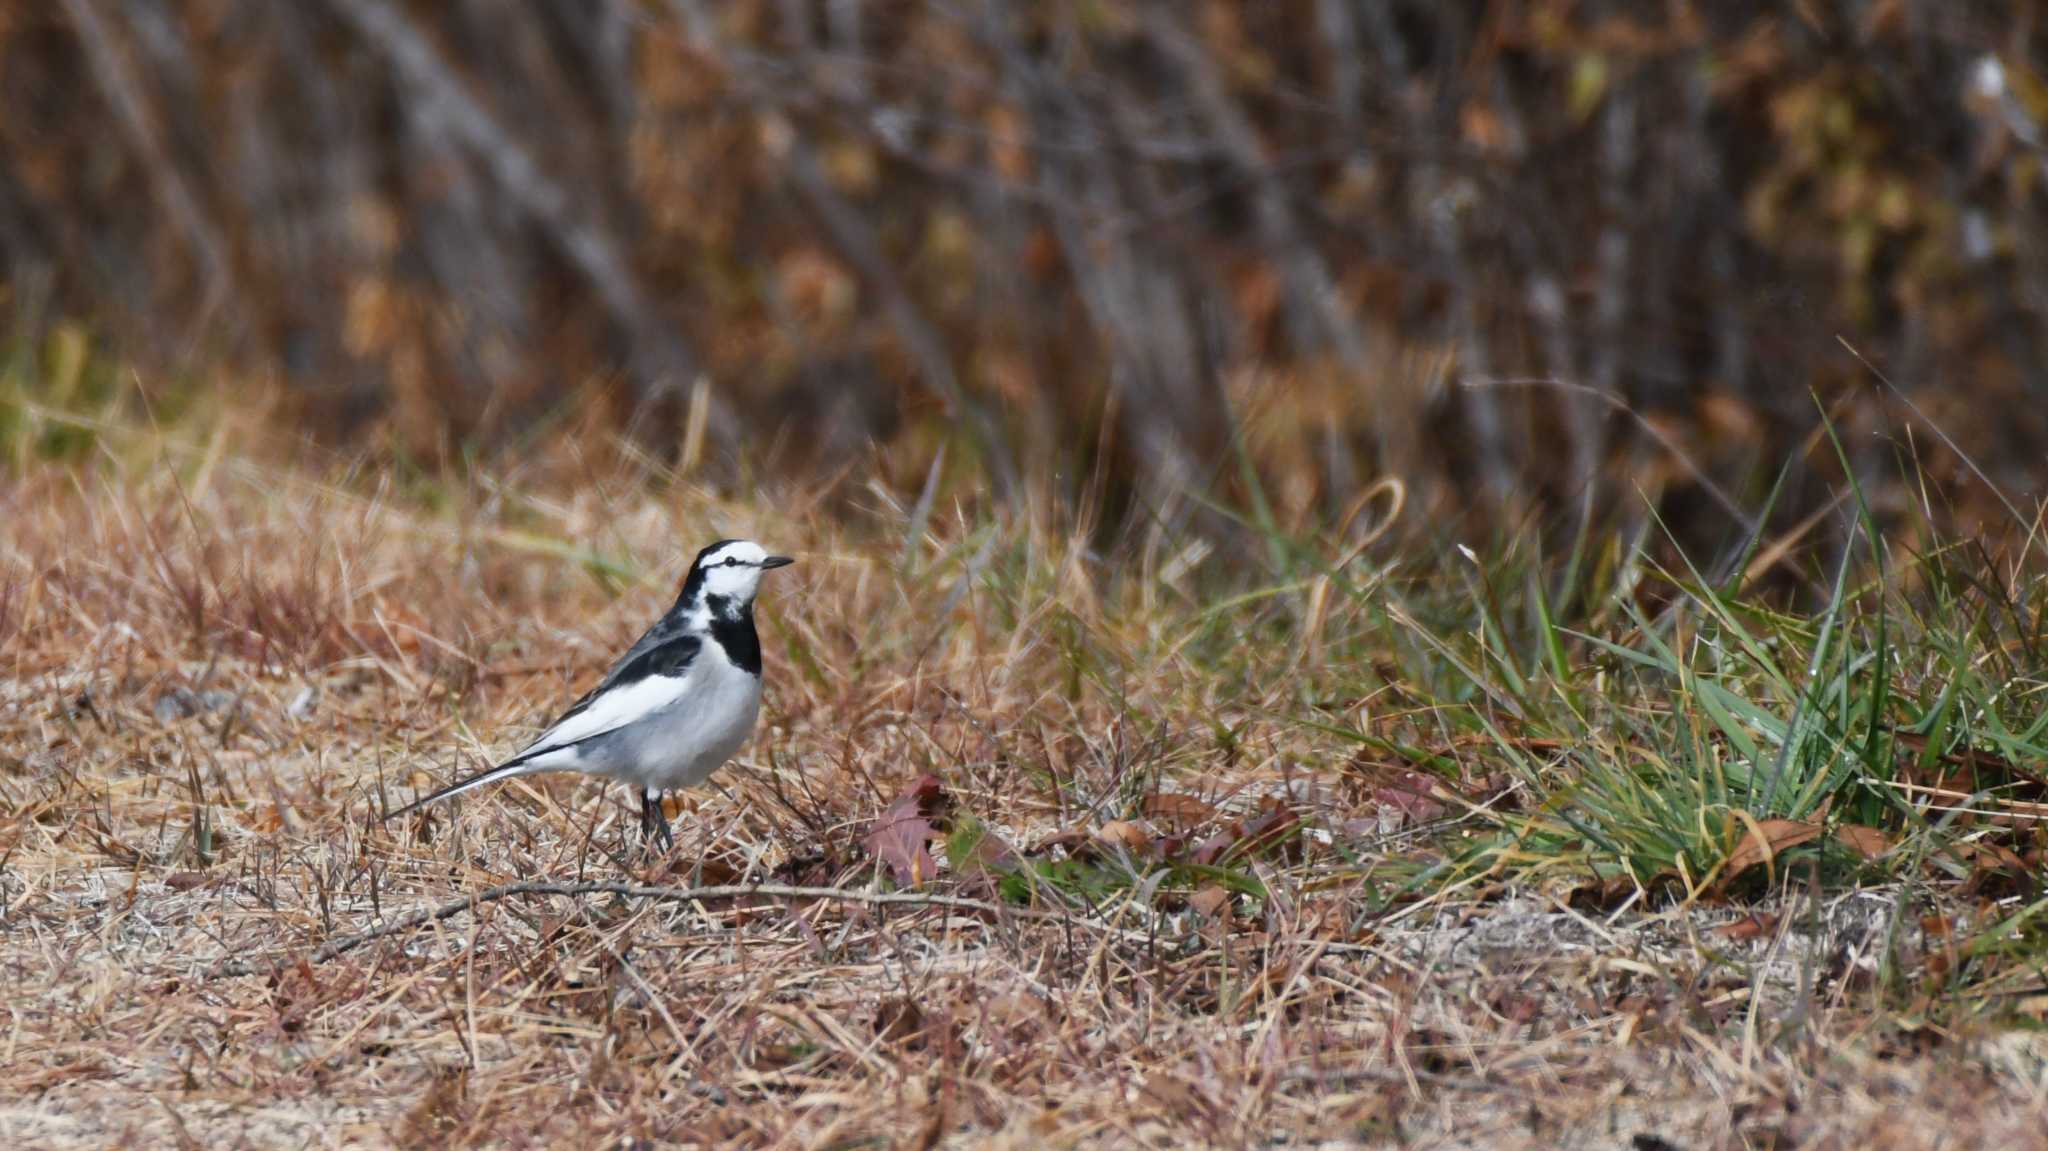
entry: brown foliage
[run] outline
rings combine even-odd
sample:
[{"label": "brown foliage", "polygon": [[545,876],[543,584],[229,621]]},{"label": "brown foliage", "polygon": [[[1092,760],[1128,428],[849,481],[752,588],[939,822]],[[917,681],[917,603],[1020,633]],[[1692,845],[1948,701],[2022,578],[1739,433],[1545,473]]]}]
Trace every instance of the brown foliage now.
[{"label": "brown foliage", "polygon": [[[1588,481],[1663,500],[1666,522],[1717,521],[1724,489],[1805,449],[1817,389],[1855,432],[1875,427],[1884,398],[1838,336],[1917,393],[1926,413],[2002,478],[2026,480],[2048,437],[2035,396],[2048,388],[2048,276],[2040,202],[2048,26],[2029,5],[1927,0],[1879,4],[1264,4],[949,4],[860,0],[472,5],[375,0],[65,0],[0,16],[0,277],[18,318],[77,317],[159,364],[220,355],[294,382],[322,432],[381,418],[426,452],[524,427],[594,381],[663,428],[708,427],[714,460],[747,431],[778,468],[837,463],[879,442],[901,444],[906,482],[955,434],[999,489],[1020,469],[1081,476],[1099,462],[1115,494],[1206,481],[1239,428],[1290,515],[1343,507],[1361,475],[1403,474],[1426,506],[1575,498]],[[1822,498],[1799,483],[1779,501],[1789,512]],[[1956,462],[1927,442],[1937,478]]]}]

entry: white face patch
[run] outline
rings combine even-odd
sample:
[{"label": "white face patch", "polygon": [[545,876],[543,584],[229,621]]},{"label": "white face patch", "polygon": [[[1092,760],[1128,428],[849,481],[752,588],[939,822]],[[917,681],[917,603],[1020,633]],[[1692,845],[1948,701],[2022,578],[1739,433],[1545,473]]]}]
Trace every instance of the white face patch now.
[{"label": "white face patch", "polygon": [[751,540],[740,540],[724,545],[702,559],[705,593],[745,602],[751,601],[756,594],[763,570],[760,565],[769,556],[764,548]]}]

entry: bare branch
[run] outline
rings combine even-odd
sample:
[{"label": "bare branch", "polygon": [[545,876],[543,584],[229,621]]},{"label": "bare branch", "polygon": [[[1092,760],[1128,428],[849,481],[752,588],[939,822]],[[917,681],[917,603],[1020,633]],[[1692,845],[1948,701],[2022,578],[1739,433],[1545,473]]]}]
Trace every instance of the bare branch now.
[{"label": "bare branch", "polygon": [[[637,884],[620,881],[555,882],[547,881],[517,881],[482,890],[362,931],[338,937],[314,950],[307,961],[319,964],[379,939],[407,932],[501,900],[521,896],[554,896],[579,897],[604,894],[674,903],[754,897],[777,899],[820,899],[866,906],[936,908],[1034,920],[1073,922],[1121,933],[1089,919],[1042,909],[1022,908],[974,898],[917,891],[880,892],[816,886],[753,884],[682,887]],[[215,969],[212,978],[231,978],[261,973],[275,966],[252,960],[232,960]],[[1132,932],[1137,938],[1150,939],[1144,932]]]}]

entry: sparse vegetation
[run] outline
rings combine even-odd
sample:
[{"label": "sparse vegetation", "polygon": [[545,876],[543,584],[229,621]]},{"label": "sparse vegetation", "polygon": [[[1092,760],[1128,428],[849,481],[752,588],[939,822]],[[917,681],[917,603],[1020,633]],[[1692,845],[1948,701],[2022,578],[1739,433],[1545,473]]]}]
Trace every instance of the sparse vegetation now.
[{"label": "sparse vegetation", "polygon": [[[1259,497],[1216,509],[1250,545],[1222,555],[1190,528],[1101,529],[1087,507],[996,505],[942,476],[906,495],[857,475],[726,499],[571,414],[554,435],[455,472],[326,454],[287,437],[259,408],[195,393],[158,421],[116,384],[57,395],[17,386],[2,402],[0,625],[0,968],[11,985],[0,1133],[20,1147],[166,1142],[830,1146],[1399,1145],[1728,1147],[2018,1145],[2041,1131],[2048,989],[2041,560],[2025,524],[2011,547],[1931,536],[1932,513],[1879,526],[1844,489],[1846,556],[1808,546],[1804,527],[1696,565],[1652,532],[1549,560],[1526,538],[1464,552],[1404,517],[1391,487],[1345,524],[1280,523]],[[588,680],[661,602],[696,541],[743,530],[805,557],[760,609],[770,682],[764,732],[715,789],[674,798],[679,850],[661,867],[631,856],[631,806],[582,777],[531,777],[385,828],[378,813],[509,746]]]},{"label": "sparse vegetation", "polygon": [[[1466,1147],[1708,1149],[2039,1145],[2048,1126],[2048,545],[2043,545],[2048,29],[2037,4],[1070,0],[558,0],[554,2],[63,0],[0,9],[0,974],[0,1146]],[[638,851],[634,805],[585,777],[527,777],[387,822],[404,802],[523,743],[660,610],[699,544],[741,533],[803,556],[760,608],[769,684],[763,730],[712,788],[668,800],[682,843],[659,861]]]}]

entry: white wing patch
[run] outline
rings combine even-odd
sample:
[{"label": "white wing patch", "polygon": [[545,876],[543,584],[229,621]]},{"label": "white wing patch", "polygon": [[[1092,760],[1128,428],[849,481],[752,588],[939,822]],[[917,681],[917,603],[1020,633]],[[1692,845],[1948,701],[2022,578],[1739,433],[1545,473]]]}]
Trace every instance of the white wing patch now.
[{"label": "white wing patch", "polygon": [[540,735],[519,754],[521,758],[589,738],[628,725],[675,703],[682,697],[689,678],[687,674],[679,677],[651,676],[625,686],[615,687],[602,693],[585,708]]}]

